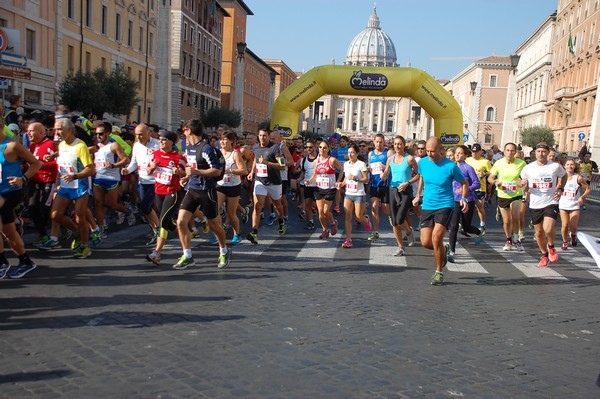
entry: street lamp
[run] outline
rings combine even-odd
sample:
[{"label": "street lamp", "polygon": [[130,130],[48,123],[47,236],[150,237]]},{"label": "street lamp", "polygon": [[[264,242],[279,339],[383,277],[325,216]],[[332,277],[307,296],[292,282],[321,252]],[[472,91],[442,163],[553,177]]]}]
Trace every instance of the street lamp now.
[{"label": "street lamp", "polygon": [[514,74],[520,60],[520,55],[516,55],[510,55],[510,63],[513,74]]},{"label": "street lamp", "polygon": [[475,93],[475,91],[477,87],[477,81],[472,81],[470,82],[471,94],[474,95]]},{"label": "street lamp", "polygon": [[234,108],[239,110],[241,116],[240,131],[243,132],[245,127],[243,126],[244,120],[244,111],[243,107],[244,91],[244,56],[247,46],[245,42],[237,42],[237,65],[236,72],[235,93],[235,97]]}]

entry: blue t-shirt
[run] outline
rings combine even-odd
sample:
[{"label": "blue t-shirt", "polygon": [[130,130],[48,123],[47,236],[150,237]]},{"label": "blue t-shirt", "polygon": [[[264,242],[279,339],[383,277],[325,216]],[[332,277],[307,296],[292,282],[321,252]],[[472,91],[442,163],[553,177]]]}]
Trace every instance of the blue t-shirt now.
[{"label": "blue t-shirt", "polygon": [[454,208],[454,199],[452,182],[455,180],[460,182],[464,180],[464,176],[457,164],[446,158],[437,163],[431,161],[428,157],[423,157],[418,164],[418,170],[423,179],[424,185],[422,210],[436,210],[444,208]]},{"label": "blue t-shirt", "polygon": [[369,161],[370,183],[371,187],[389,187],[389,177],[385,180],[381,180],[381,174],[384,170],[387,162],[388,149],[387,148],[380,154],[376,154],[374,150],[370,152]]},{"label": "blue t-shirt", "polygon": [[349,147],[338,147],[336,152],[335,155],[331,154],[336,157],[342,166],[343,166],[347,159],[346,157],[348,153]]}]

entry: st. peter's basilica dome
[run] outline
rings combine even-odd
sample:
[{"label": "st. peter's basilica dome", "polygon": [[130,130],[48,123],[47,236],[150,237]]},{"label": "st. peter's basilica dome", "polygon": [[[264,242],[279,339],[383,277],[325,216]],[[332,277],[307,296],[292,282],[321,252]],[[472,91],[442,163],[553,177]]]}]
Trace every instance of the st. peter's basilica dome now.
[{"label": "st. peter's basilica dome", "polygon": [[369,19],[367,28],[362,31],[353,39],[348,48],[344,65],[371,66],[392,67],[397,66],[396,61],[396,51],[393,43],[387,34],[381,30],[379,19],[374,8],[373,13]]}]

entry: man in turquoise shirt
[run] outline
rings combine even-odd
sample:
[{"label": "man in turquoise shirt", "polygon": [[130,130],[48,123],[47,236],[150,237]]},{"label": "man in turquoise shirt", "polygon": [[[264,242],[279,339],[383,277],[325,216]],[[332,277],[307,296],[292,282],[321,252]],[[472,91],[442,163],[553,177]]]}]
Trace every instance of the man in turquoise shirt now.
[{"label": "man in turquoise shirt", "polygon": [[454,207],[454,195],[451,183],[455,180],[460,182],[462,186],[462,198],[460,202],[462,212],[466,212],[468,208],[468,203],[466,198],[468,194],[468,184],[457,164],[446,158],[441,141],[436,137],[431,137],[426,144],[427,157],[421,159],[418,165],[420,177],[417,192],[413,201],[415,206],[419,203],[422,192],[423,195],[422,213],[420,223],[420,236],[423,247],[433,250],[436,263],[436,270],[431,281],[431,285],[443,285],[444,281],[443,268],[447,262],[448,245],[443,246],[443,239],[450,221]]}]

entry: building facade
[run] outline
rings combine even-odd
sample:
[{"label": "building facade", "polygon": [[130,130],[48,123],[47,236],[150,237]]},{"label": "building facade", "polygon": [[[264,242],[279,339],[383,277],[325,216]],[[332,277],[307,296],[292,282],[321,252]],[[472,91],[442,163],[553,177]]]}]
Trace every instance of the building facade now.
[{"label": "building facade", "polygon": [[224,19],[230,17],[216,0],[173,0],[160,3],[160,31],[158,44],[157,71],[159,78],[157,82],[158,94],[155,100],[155,120],[158,125],[174,130],[180,127],[185,120],[196,118],[200,119],[208,109],[221,106],[221,62],[223,47]]}]

